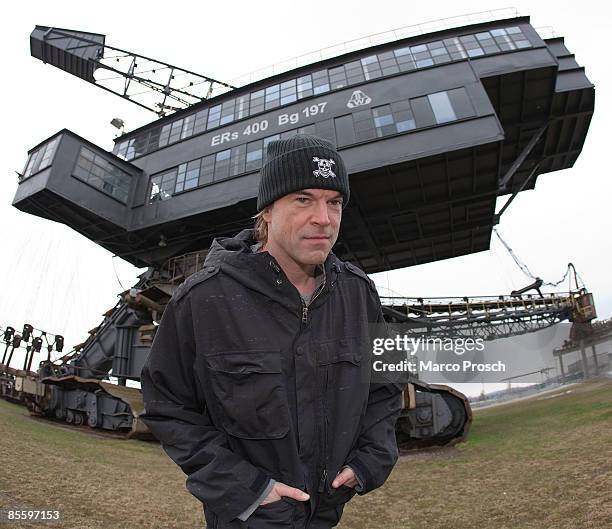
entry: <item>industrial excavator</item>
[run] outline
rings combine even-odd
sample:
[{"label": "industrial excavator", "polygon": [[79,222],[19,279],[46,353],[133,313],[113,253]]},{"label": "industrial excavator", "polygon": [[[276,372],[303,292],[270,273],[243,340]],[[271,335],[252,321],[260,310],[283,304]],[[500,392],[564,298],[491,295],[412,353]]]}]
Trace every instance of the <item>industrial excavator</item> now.
[{"label": "industrial excavator", "polygon": [[[86,424],[92,428],[119,433],[131,438],[151,439],[150,433],[139,417],[145,410],[140,389],[126,385],[127,380],[139,380],[140,369],[149,349],[164,308],[181,282],[201,268],[206,252],[197,252],[171,259],[162,270],[146,270],[134,287],[120,294],[117,304],[105,313],[101,324],[90,331],[88,338],[67,354],[51,361],[51,351],[62,352],[63,338],[26,326],[21,334],[8,326],[4,331],[5,350],[0,367],[0,392],[4,398],[27,405],[32,414],[79,426]],[[433,300],[392,297],[381,298],[384,317],[390,325],[401,324],[414,337],[466,338],[497,339],[536,331],[566,320],[581,324],[589,323],[595,316],[592,294],[583,289],[557,294],[524,295],[530,286],[510,296]],[[404,407],[396,426],[399,447],[406,449],[453,444],[465,439],[473,417],[467,397],[447,385],[429,384],[412,375],[404,393]],[[23,369],[9,367],[15,349],[20,347],[26,350]],[[47,359],[41,360],[37,372],[30,371],[34,355],[41,352],[43,341],[47,343]],[[109,375],[117,376],[118,384],[107,381]]]},{"label": "industrial excavator", "polygon": [[[301,133],[313,133],[336,143],[345,161],[351,184],[351,199],[343,211],[342,228],[333,252],[370,274],[488,250],[494,224],[521,191],[533,189],[539,175],[572,167],[581,151],[594,109],[595,89],[561,37],[542,38],[526,17],[491,11],[467,18],[466,25],[424,34],[421,25],[387,33],[384,40],[361,39],[337,56],[320,60],[237,86],[109,45],[104,34],[36,25],[30,36],[31,56],[156,113],[156,120],[126,133],[119,117],[110,122],[121,130],[112,153],[64,128],[31,148],[12,204],[21,211],[63,224],[136,267],[146,269],[134,286],[124,292],[85,341],[55,360],[50,353],[63,353],[63,338],[27,325],[20,333],[10,326],[1,330],[4,349],[0,371],[0,390],[3,397],[27,404],[32,413],[73,424],[142,438],[151,435],[139,418],[143,410],[142,393],[126,383],[138,381],[164,308],[179,285],[200,268],[214,237],[232,236],[253,223],[260,170],[268,141]],[[488,340],[535,331],[565,320],[587,325],[595,316],[591,294],[580,288],[559,294],[542,294],[538,278],[531,287],[500,297],[441,299],[382,298],[384,316],[390,325],[405,325],[414,336],[479,337]],[[400,447],[411,448],[450,444],[465,438],[472,420],[468,398],[448,386],[428,384],[416,376],[409,380],[396,430]],[[22,369],[11,366],[16,349],[26,350]],[[48,356],[32,371],[33,358],[45,350]],[[510,196],[497,214],[496,200]]]}]

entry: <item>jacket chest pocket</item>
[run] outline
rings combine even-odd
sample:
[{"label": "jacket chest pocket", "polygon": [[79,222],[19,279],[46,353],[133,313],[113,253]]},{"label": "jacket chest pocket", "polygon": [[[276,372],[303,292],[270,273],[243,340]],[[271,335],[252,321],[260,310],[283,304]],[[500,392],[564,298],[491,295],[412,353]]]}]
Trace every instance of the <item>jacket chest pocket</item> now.
[{"label": "jacket chest pocket", "polygon": [[327,366],[332,365],[336,367],[341,367],[348,368],[352,366],[360,368],[363,358],[367,355],[364,355],[364,340],[359,337],[351,337],[322,342],[318,346],[317,363],[321,366]]},{"label": "jacket chest pocket", "polygon": [[318,367],[324,378],[324,385],[330,398],[334,395],[338,398],[344,395],[352,400],[358,400],[360,395],[368,386],[367,354],[364,349],[366,343],[361,337],[350,337],[319,343],[317,361]]},{"label": "jacket chest pocket", "polygon": [[261,439],[280,438],[287,434],[289,427],[289,414],[282,370],[282,358],[279,350],[245,350],[223,352],[203,357],[210,374],[209,380],[221,413],[222,426],[228,434],[245,439]]}]

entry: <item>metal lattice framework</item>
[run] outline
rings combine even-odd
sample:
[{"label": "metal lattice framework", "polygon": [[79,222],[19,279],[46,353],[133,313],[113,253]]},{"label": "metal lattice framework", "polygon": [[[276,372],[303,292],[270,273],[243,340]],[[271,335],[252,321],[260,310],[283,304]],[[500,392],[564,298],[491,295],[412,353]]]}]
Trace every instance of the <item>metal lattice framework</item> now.
[{"label": "metal lattice framework", "polygon": [[478,338],[490,340],[528,333],[549,327],[562,321],[571,319],[578,307],[576,299],[579,293],[549,293],[541,297],[528,296],[515,299],[503,297],[457,298],[435,298],[427,300],[421,298],[381,297],[384,315],[389,322],[405,324],[409,329],[409,333],[445,338]]},{"label": "metal lattice framework", "polygon": [[37,25],[31,36],[32,54],[45,62],[51,64],[151,111],[155,112],[160,117],[178,110],[186,108],[219,93],[234,88],[233,86],[200,74],[132,52],[106,45],[104,35],[61,29]]}]

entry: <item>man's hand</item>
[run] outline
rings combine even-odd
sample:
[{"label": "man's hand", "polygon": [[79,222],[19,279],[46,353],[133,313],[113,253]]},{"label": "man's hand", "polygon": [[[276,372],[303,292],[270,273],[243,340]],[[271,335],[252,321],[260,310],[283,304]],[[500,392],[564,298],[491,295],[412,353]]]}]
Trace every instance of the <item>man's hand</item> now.
[{"label": "man's hand", "polygon": [[287,485],[279,482],[277,482],[273,488],[260,505],[265,505],[272,502],[279,501],[283,496],[288,497],[300,501],[306,501],[309,499],[309,495],[301,490]]},{"label": "man's hand", "polygon": [[343,485],[353,488],[359,483],[352,469],[350,468],[344,468],[336,477],[332,483],[332,487],[337,488]]}]

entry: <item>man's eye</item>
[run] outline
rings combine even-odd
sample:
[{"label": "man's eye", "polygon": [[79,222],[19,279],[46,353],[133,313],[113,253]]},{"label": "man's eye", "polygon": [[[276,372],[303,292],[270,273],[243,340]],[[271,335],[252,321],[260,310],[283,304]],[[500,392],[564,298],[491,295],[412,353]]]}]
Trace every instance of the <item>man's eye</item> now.
[{"label": "man's eye", "polygon": [[331,200],[330,203],[334,206],[341,206],[342,204],[342,200]]},{"label": "man's eye", "polygon": [[307,197],[297,197],[296,200],[302,203],[305,203],[309,201],[309,198]]}]

